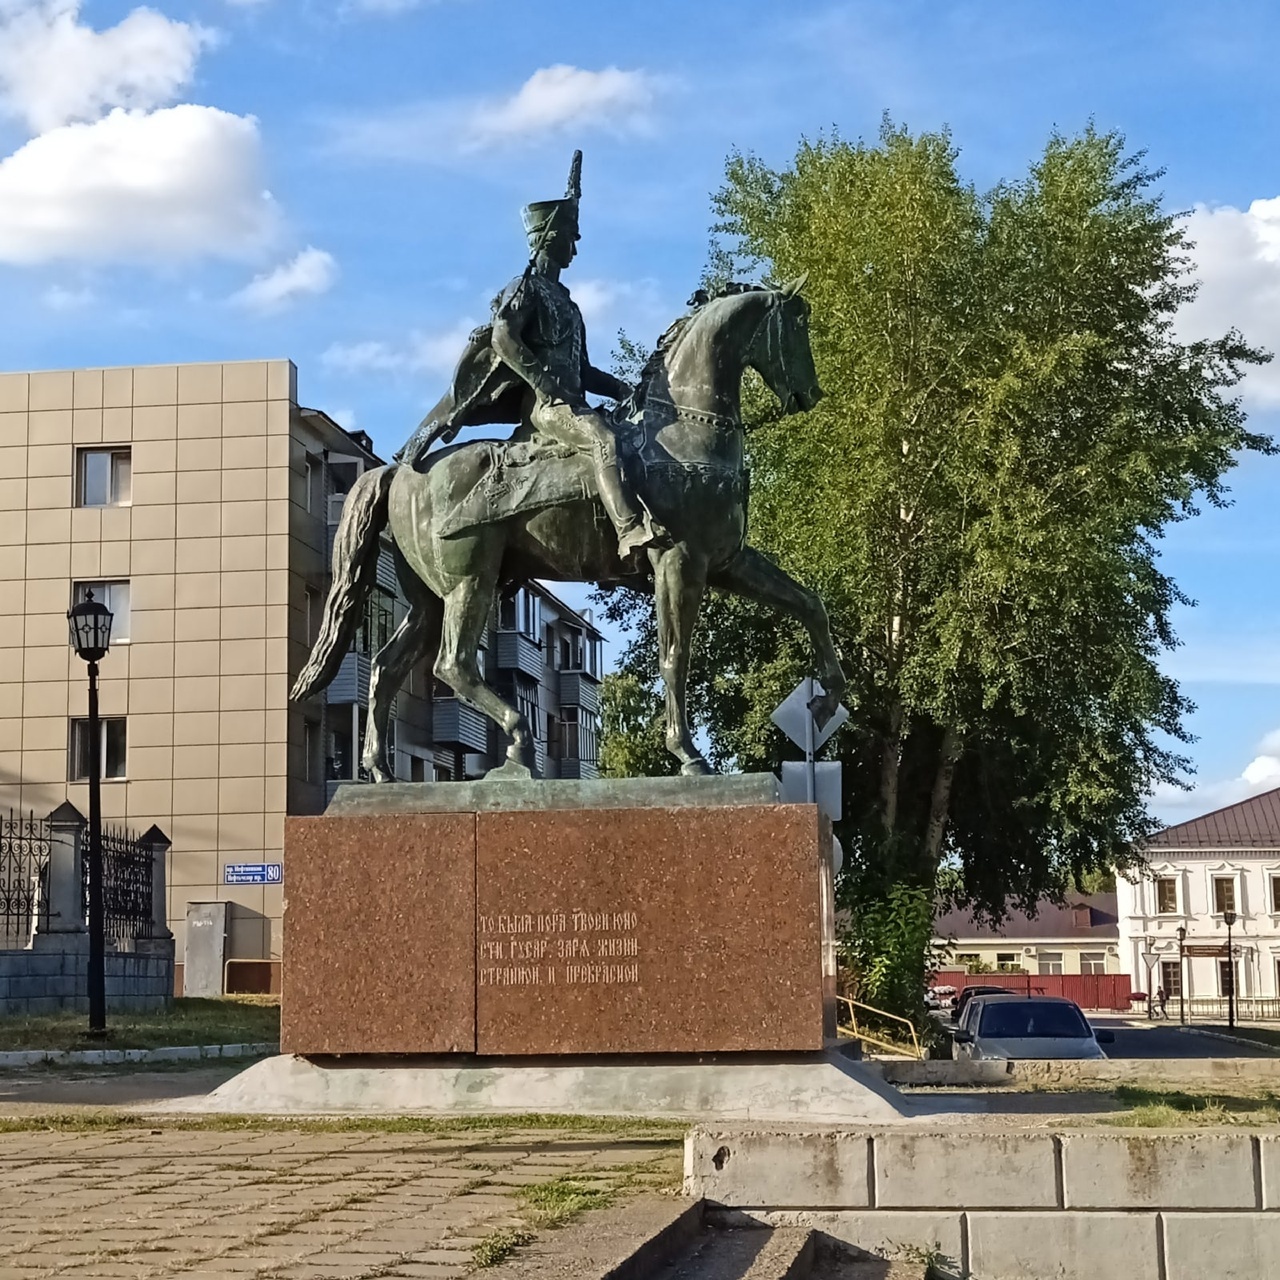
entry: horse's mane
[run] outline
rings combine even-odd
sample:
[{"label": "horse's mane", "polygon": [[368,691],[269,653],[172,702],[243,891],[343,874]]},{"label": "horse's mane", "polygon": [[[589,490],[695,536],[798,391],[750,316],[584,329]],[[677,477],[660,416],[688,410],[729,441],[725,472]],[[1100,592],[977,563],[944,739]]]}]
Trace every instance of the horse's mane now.
[{"label": "horse's mane", "polygon": [[643,403],[650,385],[662,372],[666,355],[707,305],[724,297],[751,292],[765,291],[766,286],[742,282],[726,281],[710,291],[703,288],[697,289],[687,303],[690,310],[676,319],[660,337],[655,348],[642,368],[637,385],[637,402]]}]

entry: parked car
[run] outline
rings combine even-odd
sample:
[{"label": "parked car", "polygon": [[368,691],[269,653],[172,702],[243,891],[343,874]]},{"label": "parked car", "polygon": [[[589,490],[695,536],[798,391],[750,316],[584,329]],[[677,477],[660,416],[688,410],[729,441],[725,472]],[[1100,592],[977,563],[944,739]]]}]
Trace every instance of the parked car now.
[{"label": "parked car", "polygon": [[979,996],[1009,994],[1009,988],[1000,986],[976,984],[965,987],[960,993],[956,1002],[954,1014],[954,1020],[956,1024],[960,1024],[966,1009],[971,1000]]},{"label": "parked car", "polygon": [[1114,1034],[1107,1030],[1094,1031],[1076,1004],[1064,998],[1037,996],[1028,997],[1005,993],[975,996],[968,1004],[953,1037],[953,1055],[958,1060],[1041,1059],[1104,1059],[1106,1055],[1100,1045],[1114,1043]]}]

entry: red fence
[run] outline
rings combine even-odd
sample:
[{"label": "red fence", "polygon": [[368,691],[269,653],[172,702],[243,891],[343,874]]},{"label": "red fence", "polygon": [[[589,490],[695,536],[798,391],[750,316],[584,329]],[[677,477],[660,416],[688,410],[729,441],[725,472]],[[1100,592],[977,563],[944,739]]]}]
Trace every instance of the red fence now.
[{"label": "red fence", "polygon": [[961,992],[965,987],[977,985],[1000,987],[1012,992],[1064,997],[1073,1001],[1083,1009],[1129,1011],[1131,1004],[1130,976],[1112,974],[1066,975],[1014,974],[1010,973],[974,974],[943,969],[934,977],[934,985],[951,985]]}]

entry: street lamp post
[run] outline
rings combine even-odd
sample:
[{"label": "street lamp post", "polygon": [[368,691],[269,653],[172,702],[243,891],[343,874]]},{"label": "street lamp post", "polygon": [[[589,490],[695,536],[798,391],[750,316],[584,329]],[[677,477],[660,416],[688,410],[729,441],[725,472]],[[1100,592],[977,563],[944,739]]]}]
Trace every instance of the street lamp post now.
[{"label": "street lamp post", "polygon": [[1180,1025],[1186,1025],[1186,1016],[1185,1007],[1186,991],[1185,956],[1184,952],[1187,930],[1185,926],[1179,926],[1176,932],[1179,946],[1179,1005]]},{"label": "street lamp post", "polygon": [[89,944],[87,979],[90,1035],[103,1035],[106,1029],[104,917],[101,839],[101,735],[98,704],[98,662],[108,653],[113,615],[104,604],[94,599],[92,590],[87,590],[84,600],[74,605],[67,613],[72,647],[87,664],[89,681],[88,698],[89,845],[88,850]]},{"label": "street lamp post", "polygon": [[1236,974],[1232,941],[1232,928],[1238,918],[1234,910],[1226,910],[1222,915],[1228,931],[1227,945],[1228,955],[1228,1022],[1229,1028],[1234,1028],[1236,1004],[1235,998],[1236,986]]}]

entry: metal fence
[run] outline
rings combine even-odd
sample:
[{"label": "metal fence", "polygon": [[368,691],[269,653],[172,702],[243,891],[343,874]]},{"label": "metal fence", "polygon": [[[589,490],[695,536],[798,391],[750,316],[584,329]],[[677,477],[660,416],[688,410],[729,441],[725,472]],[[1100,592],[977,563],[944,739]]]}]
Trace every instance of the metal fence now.
[{"label": "metal fence", "polygon": [[[1238,1021],[1280,1021],[1280,998],[1237,996],[1235,1014]],[[1192,997],[1186,999],[1186,1017],[1191,1020],[1226,1024],[1229,1014],[1229,1003],[1226,997]],[[1166,1013],[1172,1019],[1178,1019],[1179,999],[1175,996],[1167,1000]]]},{"label": "metal fence", "polygon": [[[146,936],[152,920],[153,850],[125,828],[103,827],[102,834],[102,858],[104,933],[106,939],[115,941],[117,947],[131,943],[139,936]],[[88,920],[88,865],[86,832],[85,838],[85,855],[82,862],[84,913]]]},{"label": "metal fence", "polygon": [[0,949],[19,949],[28,945],[37,923],[47,925],[49,906],[46,888],[49,857],[49,830],[47,822],[37,819],[29,812],[25,817],[10,810],[7,817],[0,816]]}]

